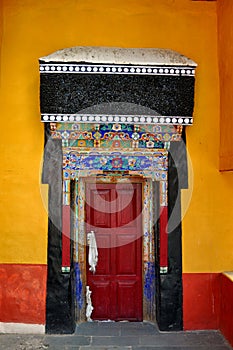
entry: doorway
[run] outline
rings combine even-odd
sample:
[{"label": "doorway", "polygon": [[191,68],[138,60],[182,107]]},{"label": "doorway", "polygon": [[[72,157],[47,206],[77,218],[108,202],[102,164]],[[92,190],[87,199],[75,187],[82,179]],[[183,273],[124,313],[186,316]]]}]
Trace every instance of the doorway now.
[{"label": "doorway", "polygon": [[94,308],[92,315],[92,319],[96,320],[129,321],[142,321],[143,317],[142,306],[142,199],[142,183],[87,183],[86,188],[86,233],[94,230],[98,253],[98,261],[95,273],[90,271],[88,261],[89,247],[87,247],[86,261],[87,265],[86,269],[87,273],[87,284],[92,292],[92,304]]}]

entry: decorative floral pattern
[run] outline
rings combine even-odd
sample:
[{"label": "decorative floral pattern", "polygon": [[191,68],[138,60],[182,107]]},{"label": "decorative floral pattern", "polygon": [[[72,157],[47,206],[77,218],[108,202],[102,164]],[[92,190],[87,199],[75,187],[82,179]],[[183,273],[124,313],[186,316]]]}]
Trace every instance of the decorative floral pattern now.
[{"label": "decorative floral pattern", "polygon": [[145,174],[151,173],[151,177],[157,179],[159,178],[166,182],[168,165],[167,160],[167,151],[155,151],[139,152],[133,153],[128,151],[124,152],[109,152],[102,149],[98,152],[81,152],[74,148],[65,148],[63,151],[63,179],[73,179],[78,178],[81,170],[104,171],[111,171],[115,170],[126,171],[132,171]]},{"label": "decorative floral pattern", "polygon": [[170,125],[145,125],[119,124],[80,124],[60,123],[50,123],[54,125],[50,132],[53,139],[63,139],[63,147],[87,147],[94,148],[92,147],[115,148],[147,148],[164,149],[164,142],[176,141],[180,141],[181,139],[182,126],[177,127]]},{"label": "decorative floral pattern", "polygon": [[120,131],[121,129],[121,124],[113,124],[112,130],[116,131]]},{"label": "decorative floral pattern", "polygon": [[140,138],[140,134],[136,132],[135,131],[132,135],[132,139],[136,141],[137,140]]},{"label": "decorative floral pattern", "polygon": [[111,161],[111,164],[113,169],[116,168],[122,168],[123,162],[121,158],[119,157],[115,157],[117,158],[113,158]]}]

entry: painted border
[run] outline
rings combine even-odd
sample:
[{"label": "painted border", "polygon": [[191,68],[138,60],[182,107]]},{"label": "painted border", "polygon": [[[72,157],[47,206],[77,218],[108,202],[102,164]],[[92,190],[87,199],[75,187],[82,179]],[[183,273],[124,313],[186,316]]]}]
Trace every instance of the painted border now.
[{"label": "painted border", "polygon": [[[159,264],[155,260],[155,244],[153,222],[152,218],[154,214],[153,211],[154,210],[152,200],[153,196],[152,185],[152,179],[140,177],[141,178],[130,178],[133,183],[141,183],[142,197],[142,284],[143,288],[142,295],[143,299],[142,302],[143,320],[146,321],[148,320],[153,322],[155,318],[155,281],[156,277],[155,272],[155,264]],[[74,245],[73,258],[75,266],[76,274],[74,275],[76,288],[75,317],[75,322],[86,322],[86,306],[84,302],[85,298],[86,282],[86,246],[84,243],[86,235],[85,224],[85,201],[86,183],[88,182],[111,183],[111,179],[108,176],[97,178],[93,175],[92,179],[81,176],[75,181],[76,185],[75,189],[74,210],[76,214],[75,218],[73,238],[74,236]],[[126,179],[126,178],[121,181],[122,185]],[[157,196],[161,196],[159,192]]]},{"label": "painted border", "polygon": [[124,123],[135,124],[133,123],[140,124],[150,124],[173,125],[193,125],[193,117],[187,116],[165,116],[143,115],[117,115],[95,114],[57,114],[41,113],[41,122],[48,122],[71,123],[75,122],[82,123],[120,123],[118,124]]},{"label": "painted border", "polygon": [[[141,152],[137,151],[131,152],[127,150],[107,151],[104,149],[96,149],[92,151],[83,151],[72,147],[63,148],[63,180],[68,180],[86,176],[96,173],[101,173],[104,171],[127,171],[131,174],[142,174],[158,181],[167,181],[168,161],[168,151],[164,150],[152,150],[147,149]],[[122,165],[124,160],[128,164]],[[138,164],[134,164],[137,160]],[[133,162],[131,166],[131,162]]]},{"label": "painted border", "polygon": [[180,76],[195,76],[195,69],[190,66],[171,66],[155,65],[151,66],[145,65],[120,65],[98,64],[78,64],[66,63],[60,62],[62,63],[40,63],[40,73],[73,74],[102,74],[139,75],[157,75]]}]

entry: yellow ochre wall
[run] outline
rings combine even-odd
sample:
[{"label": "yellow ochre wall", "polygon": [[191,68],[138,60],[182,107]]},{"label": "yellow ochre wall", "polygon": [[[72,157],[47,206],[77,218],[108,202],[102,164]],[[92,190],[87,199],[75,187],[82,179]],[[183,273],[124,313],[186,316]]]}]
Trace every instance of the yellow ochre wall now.
[{"label": "yellow ochre wall", "polygon": [[217,3],[218,25],[218,39],[219,43],[218,47],[219,57],[220,86],[220,118],[221,122],[220,147],[220,170],[233,170],[233,148],[232,144],[233,132],[233,93],[232,95],[233,87],[233,72],[232,68],[233,56],[233,44],[232,46],[233,38],[233,0],[219,0]]},{"label": "yellow ochre wall", "polygon": [[[1,165],[0,190],[1,212],[0,263],[46,264],[47,234],[47,221],[46,210],[41,198],[40,171],[43,149],[43,126],[40,122],[39,107],[39,75],[38,58],[62,48],[81,45],[168,48],[176,50],[197,62],[196,88],[194,118],[194,126],[187,128],[187,143],[193,167],[193,188],[191,202],[183,220],[183,258],[184,272],[214,272],[233,269],[233,242],[231,235],[233,228],[233,200],[232,173],[218,173],[219,141],[219,88],[217,50],[217,27],[216,2],[199,2],[187,0],[43,0],[2,0],[0,5],[3,18],[1,22],[1,80],[0,101],[1,115]],[[183,190],[183,205],[185,208],[190,191]]]}]

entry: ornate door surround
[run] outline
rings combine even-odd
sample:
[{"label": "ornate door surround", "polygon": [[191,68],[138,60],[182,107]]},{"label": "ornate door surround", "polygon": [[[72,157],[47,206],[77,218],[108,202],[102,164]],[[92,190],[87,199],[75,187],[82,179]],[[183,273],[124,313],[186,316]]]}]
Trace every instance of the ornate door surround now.
[{"label": "ornate door surround", "polygon": [[[185,126],[192,124],[195,63],[181,55],[170,50],[142,49],[78,48],[64,50],[40,59],[41,93],[41,119],[45,126],[45,144],[43,182],[50,184],[49,211],[49,248],[47,312],[47,332],[62,332],[60,323],[66,313],[68,327],[67,332],[72,331],[76,322],[84,321],[85,296],[84,292],[85,280],[80,252],[80,236],[83,244],[85,239],[80,218],[85,184],[84,178],[114,178],[121,181],[137,177],[144,181],[144,197],[149,208],[144,222],[143,245],[149,247],[148,259],[144,261],[143,317],[152,321],[157,321],[161,330],[182,329],[182,296],[181,223],[168,235],[170,214],[180,196],[179,189],[187,187],[187,170],[185,144]],[[53,296],[57,282],[60,286],[61,300],[56,303],[62,305],[64,311],[55,315],[55,304]],[[155,191],[159,196],[158,219],[155,214]],[[62,301],[69,288],[71,293],[68,299]],[[169,309],[172,302],[176,311]],[[177,214],[180,217],[179,205]],[[148,221],[148,230],[145,229]]]}]

